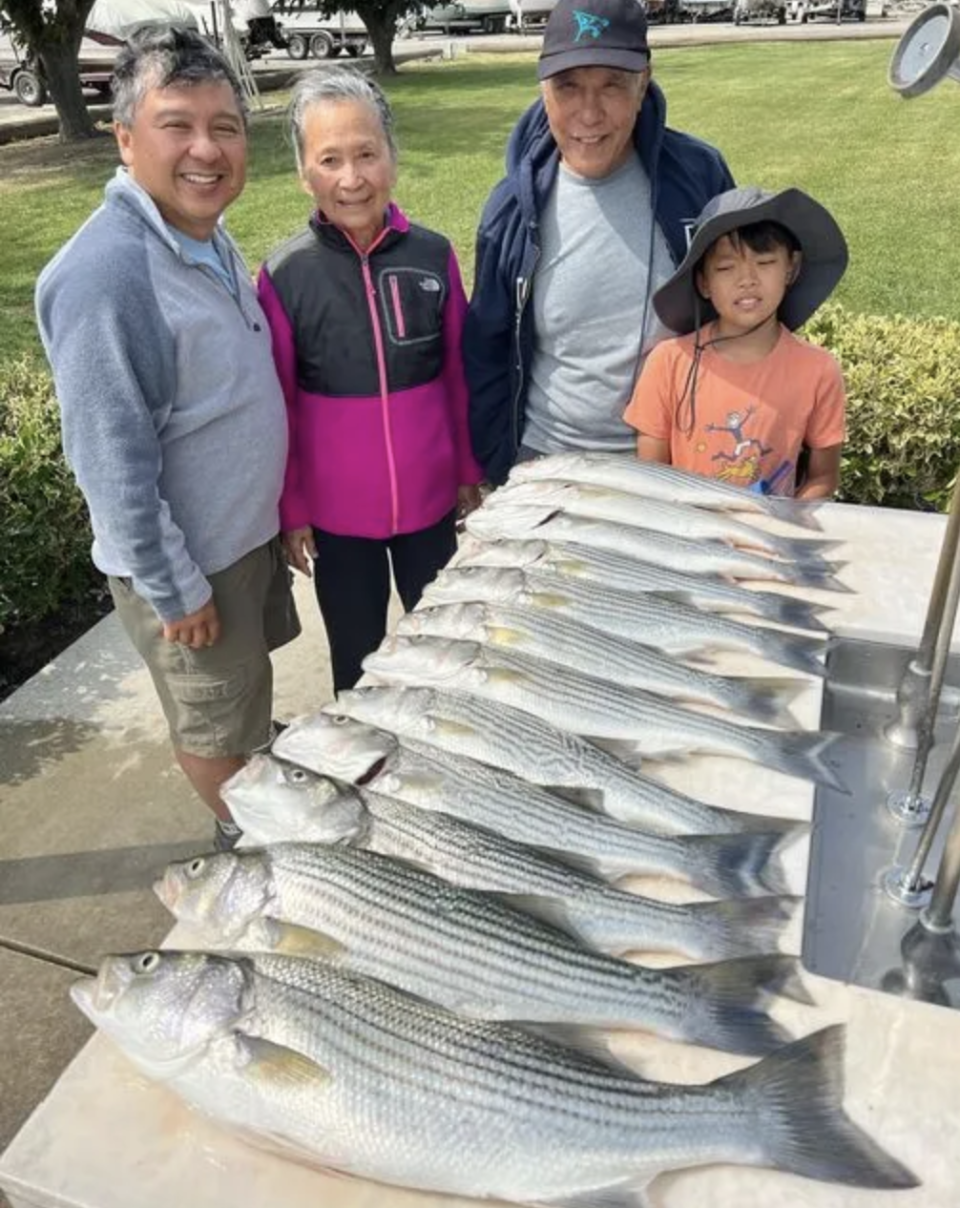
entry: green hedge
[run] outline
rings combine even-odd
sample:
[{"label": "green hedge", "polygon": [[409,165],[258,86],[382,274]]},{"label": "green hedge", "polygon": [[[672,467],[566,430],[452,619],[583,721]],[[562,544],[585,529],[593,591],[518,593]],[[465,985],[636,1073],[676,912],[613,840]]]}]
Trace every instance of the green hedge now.
[{"label": "green hedge", "polygon": [[[945,507],[960,458],[960,322],[861,316],[829,304],[818,313],[804,331],[811,340],[829,347],[841,360],[848,388],[848,440],[844,453],[840,498],[850,502],[917,508]],[[0,365],[0,626],[35,623],[100,591],[102,581],[88,559],[91,536],[83,502],[62,459],[57,408],[47,370],[38,360],[24,359]]]},{"label": "green hedge", "polygon": [[90,562],[91,535],[85,505],[62,458],[58,411],[49,374],[40,360],[25,357],[0,364],[0,626],[14,630],[18,625],[36,624],[67,606],[78,604],[92,594],[99,594],[102,579]]},{"label": "green hedge", "polygon": [[855,315],[834,304],[823,307],[803,331],[808,338],[831,349],[841,362],[848,392],[848,437],[843,459],[840,499],[856,503],[945,510],[960,459],[960,321]]}]

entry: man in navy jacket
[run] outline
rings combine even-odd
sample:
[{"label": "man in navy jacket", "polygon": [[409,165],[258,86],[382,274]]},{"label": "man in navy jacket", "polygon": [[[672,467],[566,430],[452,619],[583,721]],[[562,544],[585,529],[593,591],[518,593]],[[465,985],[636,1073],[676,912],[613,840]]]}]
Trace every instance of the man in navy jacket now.
[{"label": "man in navy jacket", "polygon": [[646,351],[670,332],[660,326],[649,299],[683,258],[693,223],[707,201],[735,183],[719,151],[691,136],[666,128],[664,94],[651,82],[644,10],[638,0],[560,0],[547,23],[538,71],[542,94],[514,128],[507,150],[507,174],[488,198],[478,231],[475,285],[464,331],[464,356],[470,392],[470,428],[474,452],[491,483],[501,483],[516,460],[575,448],[630,450],[636,438],[621,419]]}]

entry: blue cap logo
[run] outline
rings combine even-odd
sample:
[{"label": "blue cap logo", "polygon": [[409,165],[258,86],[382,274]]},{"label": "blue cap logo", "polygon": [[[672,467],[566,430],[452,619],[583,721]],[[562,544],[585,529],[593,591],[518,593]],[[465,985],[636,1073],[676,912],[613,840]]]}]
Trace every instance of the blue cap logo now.
[{"label": "blue cap logo", "polygon": [[584,37],[590,35],[594,40],[599,39],[604,29],[611,23],[608,19],[582,10],[574,10],[572,14],[577,24],[577,31],[574,41],[578,42]]}]

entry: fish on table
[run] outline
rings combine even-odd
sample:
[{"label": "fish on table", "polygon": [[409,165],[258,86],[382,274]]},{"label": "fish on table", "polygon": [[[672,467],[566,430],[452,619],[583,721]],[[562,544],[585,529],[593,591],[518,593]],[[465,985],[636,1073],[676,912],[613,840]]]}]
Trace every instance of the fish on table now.
[{"label": "fish on table", "polygon": [[409,1188],[532,1205],[602,1204],[612,1208],[637,1208],[646,1187],[662,1172],[724,1162],[778,1168],[811,1178],[876,1189],[917,1187],[919,1180],[857,1125],[843,1110],[843,1028],[834,1027],[815,1033],[742,1070],[699,1086],[646,1081],[610,1060],[507,1025],[467,1020],[384,985],[321,963],[264,955],[237,958],[205,953],[149,952],[105,958],[96,978],[85,978],[70,989],[74,1002],[148,1077],[161,1081],[206,1115],[325,1167]]},{"label": "fish on table", "polygon": [[[458,886],[509,895],[512,903],[564,929],[598,950],[618,955],[634,952],[674,952],[705,961],[776,952],[798,898],[777,897],[682,904],[664,903],[616,888],[585,867],[523,845],[491,829],[364,788],[343,785],[332,795],[332,780],[302,768],[294,769],[267,755],[257,755],[221,791],[246,840],[258,846],[294,840],[327,844],[344,843],[415,864]],[[358,819],[353,835],[345,837],[336,817],[341,793],[355,797]]]},{"label": "fish on table", "polygon": [[[780,854],[804,828],[776,818],[745,816],[763,830],[742,832],[744,817],[735,811],[716,811],[718,827],[729,812],[728,833],[705,836],[657,836],[620,822],[604,813],[585,808],[507,771],[346,717],[322,713],[295,719],[273,744],[275,755],[296,765],[283,772],[285,780],[304,777],[305,769],[403,800],[422,809],[442,812],[493,830],[520,843],[576,860],[611,882],[635,875],[659,873],[685,881],[718,898],[782,895],[790,892]],[[237,791],[258,772],[242,770],[231,779],[229,792]],[[245,818],[253,808],[262,813],[256,792],[244,793]],[[317,788],[317,803],[323,808],[332,790],[323,784]],[[264,825],[275,824],[276,814],[270,812]]]}]

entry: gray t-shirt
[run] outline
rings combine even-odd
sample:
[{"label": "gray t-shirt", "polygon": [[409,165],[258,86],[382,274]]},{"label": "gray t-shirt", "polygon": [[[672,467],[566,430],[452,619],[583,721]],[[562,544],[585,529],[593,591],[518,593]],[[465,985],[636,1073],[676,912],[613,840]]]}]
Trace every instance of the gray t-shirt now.
[{"label": "gray t-shirt", "polygon": [[[598,180],[579,177],[562,166],[541,217],[541,252],[533,283],[532,301],[535,333],[523,445],[545,454],[574,448],[620,450],[633,448],[637,435],[622,420],[639,367],[645,300],[673,274],[674,262],[665,237],[652,216],[650,181],[637,155],[609,176]],[[648,302],[642,343],[644,352],[668,334]],[[651,274],[651,227],[654,235]]]}]

